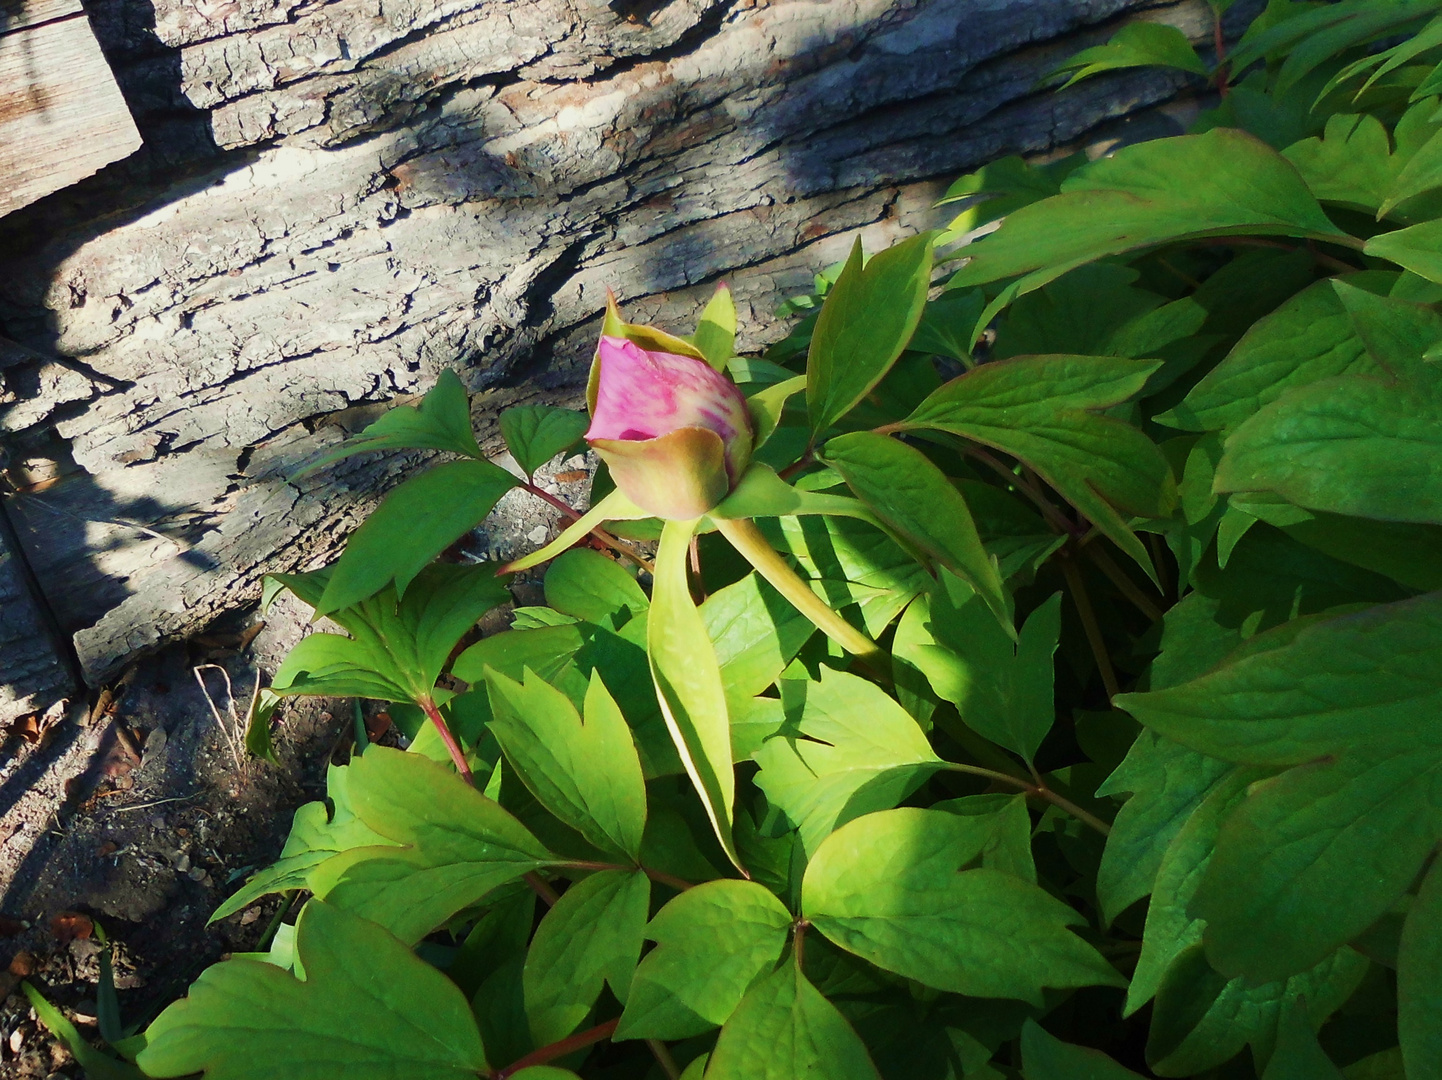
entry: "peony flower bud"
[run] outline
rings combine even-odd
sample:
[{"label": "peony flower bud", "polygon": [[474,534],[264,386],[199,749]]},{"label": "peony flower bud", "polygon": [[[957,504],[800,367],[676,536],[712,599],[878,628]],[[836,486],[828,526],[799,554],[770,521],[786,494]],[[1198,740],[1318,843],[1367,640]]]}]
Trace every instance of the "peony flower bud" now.
[{"label": "peony flower bud", "polygon": [[673,353],[646,350],[626,338],[602,336],[598,350],[599,372],[591,424],[584,437],[605,461],[619,490],[640,508],[663,519],[692,520],[712,509],[727,495],[749,463],[754,438],[745,397],[731,380],[702,360]]}]

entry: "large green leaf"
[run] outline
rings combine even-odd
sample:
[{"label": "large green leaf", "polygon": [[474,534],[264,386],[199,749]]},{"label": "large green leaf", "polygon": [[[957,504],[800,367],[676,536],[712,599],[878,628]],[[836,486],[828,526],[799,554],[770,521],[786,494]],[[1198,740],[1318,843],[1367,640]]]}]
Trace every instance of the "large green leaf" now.
[{"label": "large green leaf", "polygon": [[864,814],[894,806],[942,765],[914,718],[871,681],[823,667],[820,682],[787,681],[785,691],[803,698],[797,725],[784,727],[781,735],[766,742],[753,756],[761,768],[754,781],[797,828],[807,853],[811,854],[836,827]]},{"label": "large green leaf", "polygon": [[1303,1007],[1294,1004],[1284,1010],[1279,1020],[1275,1049],[1265,1069],[1262,1080],[1343,1080],[1342,1074],[1321,1048]]},{"label": "large green leaf", "polygon": [[952,287],[983,284],[1025,275],[1003,295],[1010,297],[1032,291],[1070,269],[1101,258],[1184,239],[1233,234],[1280,235],[1332,240],[1345,235],[1329,220],[1293,166],[1259,139],[1237,129],[1217,128],[1202,134],[1155,140],[1126,147],[1069,175],[1057,196],[1017,209],[996,232],[964,249],[971,259],[951,280]]},{"label": "large green leaf", "polygon": [[1133,793],[1114,818],[1097,876],[1097,892],[1105,922],[1110,923],[1132,903],[1151,892],[1170,845],[1203,799],[1233,767],[1229,764],[1143,730],[1121,764],[1095,792],[1099,797],[1127,791]]},{"label": "large green leaf", "polygon": [[1123,984],[1122,978],[1100,955],[1066,928],[1084,921],[1079,914],[1035,885],[992,869],[962,869],[978,855],[990,834],[971,819],[932,810],[905,808],[872,813],[840,828],[823,842],[808,866],[803,883],[803,912],[813,926],[836,944],[884,968],[937,988],[980,997],[1008,997],[1040,1004],[1042,988]]},{"label": "large green leaf", "polygon": [[1214,483],[1217,492],[1273,492],[1297,505],[1312,510],[1402,522],[1442,524],[1442,370],[1428,363],[1414,372],[1383,376],[1344,376],[1320,381],[1287,393],[1237,428],[1227,440]]},{"label": "large green leaf", "polygon": [[268,1080],[279,1075],[294,1080],[331,1080],[338,1075],[416,1080],[469,1080],[488,1070],[481,1039],[466,999],[448,978],[374,923],[315,899],[303,908],[296,930],[296,949],[305,973],[304,982],[274,964],[236,958],[207,968],[184,998],[166,1008],[148,1028],[138,1064],[151,1077],[177,1077],[204,1071],[207,1080]]},{"label": "large green leaf", "polygon": [[565,1038],[584,1021],[606,983],[619,1000],[625,1002],[643,942],[650,892],[649,879],[641,871],[603,870],[571,886],[544,917],[527,954],[524,971],[525,1009],[534,1041],[540,1046]]},{"label": "large green leaf", "polygon": [[1396,183],[1403,164],[1402,155],[1394,155],[1387,131],[1376,117],[1365,114],[1337,114],[1328,118],[1324,134],[1295,143],[1282,151],[1283,155],[1296,166],[1311,191],[1319,200],[1374,214],[1378,212]]},{"label": "large green leaf", "polygon": [[498,887],[557,860],[509,813],[442,765],[421,756],[374,745],[349,765],[347,789],[357,819],[389,843],[345,849],[313,868],[306,877],[309,889],[335,906],[361,912],[407,942],[416,942],[451,916]]},{"label": "large green leaf", "polygon": [[1432,220],[1403,229],[1377,235],[1368,240],[1364,249],[1365,254],[1387,259],[1433,282],[1442,282],[1442,220]]},{"label": "large green leaf", "polygon": [[471,427],[469,403],[465,389],[456,373],[448,368],[441,372],[435,385],[416,406],[402,405],[393,408],[359,434],[305,467],[300,476],[355,454],[385,450],[428,449],[452,452],[476,459],[484,459]]},{"label": "large green leaf", "polygon": [[392,491],[350,538],[327,583],[316,607],[318,614],[329,614],[373,596],[393,581],[400,595],[435,557],[489,515],[496,502],[518,482],[514,476],[488,461],[468,459],[437,465],[408,480]]},{"label": "large green leaf", "polygon": [[807,367],[807,403],[813,435],[819,435],[850,410],[877,385],[906,347],[919,321],[930,285],[933,234],[924,233],[875,254],[864,266],[859,238],[843,271],[828,294],[813,332]]},{"label": "large green leaf", "polygon": [[697,523],[670,521],[665,523],[657,556],[647,637],[649,663],[665,722],[687,773],[695,787],[722,848],[733,862],[740,865],[732,837],[732,812],[735,788],[727,704],[718,662],[703,619],[691,596],[687,572],[687,552]]},{"label": "large green leaf", "polygon": [[637,615],[645,614],[649,607],[649,599],[631,574],[615,561],[593,550],[578,548],[562,554],[548,567],[544,582],[546,602],[558,611],[592,623],[615,628]]},{"label": "large green leaf", "polygon": [[1253,326],[1218,366],[1202,378],[1177,407],[1157,418],[1161,422],[1193,430],[1230,431],[1289,390],[1336,375],[1377,373],[1378,365],[1366,349],[1339,294],[1335,278],[1313,283]]},{"label": "large green leaf", "polygon": [[985,550],[966,501],[944,473],[920,451],[897,440],[870,432],[856,432],[831,439],[824,447],[823,460],[838,471],[855,493],[884,523],[937,562],[970,583],[1008,633],[1013,629],[1010,602],[1003,586],[997,560]]},{"label": "large green leaf", "polygon": [[1442,1075],[1442,861],[1435,860],[1413,902],[1402,931],[1398,959],[1398,1029],[1408,1080],[1438,1080]]},{"label": "large green leaf", "polygon": [[1021,1044],[1023,1065],[1022,1074],[1025,1080],[1141,1080],[1139,1075],[1125,1068],[1097,1050],[1065,1043],[1049,1034],[1033,1020],[1028,1019],[1022,1031]]},{"label": "large green leaf", "polygon": [[729,702],[738,701],[761,693],[774,683],[815,630],[813,624],[754,571],[742,579],[711,594],[699,608],[708,635],[713,644]]},{"label": "large green leaf", "polygon": [[454,647],[483,614],[511,598],[491,565],[433,564],[422,569],[399,602],[392,587],[335,613],[331,616],[353,634],[352,639],[330,634],[313,634],[299,642],[286,657],[272,682],[271,693],[282,696],[298,694],[365,697],[396,701],[417,700],[430,695]]},{"label": "large green leaf", "polygon": [[796,557],[804,576],[811,578],[814,590],[834,608],[841,609],[856,603],[866,631],[876,637],[930,581],[930,577],[913,556],[873,524],[851,518],[810,516],[762,520],[756,523],[775,547]]},{"label": "large green leaf", "polygon": [[1060,594],[1055,594],[1030,614],[1016,642],[998,626],[979,598],[967,595],[969,589],[944,576],[929,598],[917,598],[903,618],[910,626],[895,654],[923,672],[938,696],[955,704],[962,720],[977,733],[1030,761],[1055,720],[1052,659],[1060,632]]},{"label": "large green leaf", "polygon": [[806,978],[796,965],[788,963],[751,987],[722,1030],[705,1072],[706,1080],[797,1080],[806,1076],[831,1080],[881,1080],[863,1042],[840,1012]]},{"label": "large green leaf", "polygon": [[544,405],[529,405],[510,407],[501,413],[499,422],[502,435],[510,452],[528,478],[554,457],[576,445],[588,427],[588,416],[583,412]]},{"label": "large green leaf", "polygon": [[1170,969],[1156,1000],[1147,1048],[1147,1060],[1156,1074],[1165,1077],[1191,1076],[1222,1065],[1250,1044],[1254,1062],[1264,1068],[1275,1046],[1281,1017],[1290,1009],[1304,1007],[1308,1024],[1315,1031],[1353,992],[1368,968],[1368,960],[1350,948],[1340,949],[1313,968],[1283,981],[1256,983],[1240,977],[1229,980],[1210,969],[1199,945],[1185,951]]},{"label": "large green leaf", "polygon": [[494,717],[490,727],[520,778],[544,806],[600,849],[615,851],[635,861],[639,856],[646,816],[646,791],[641,767],[628,725],[597,671],[591,673],[584,706],[584,721],[566,696],[528,669],[523,685],[491,669],[486,680]]},{"label": "large green leaf", "polygon": [[615,1038],[683,1039],[699,1035],[727,1021],[749,988],[773,968],[784,949],[792,920],[790,913],[768,890],[752,882],[719,879],[691,888],[670,901],[651,921],[645,935],[658,944],[638,965]]},{"label": "large green leaf", "polygon": [[982,365],[934,391],[901,425],[904,430],[939,429],[1000,449],[1027,464],[1151,574],[1151,559],[1127,522],[1127,516],[1168,517],[1176,504],[1176,489],[1171,469],[1154,443],[1139,431],[1119,419],[1094,413],[1124,402],[1138,392],[1159,363],[1120,358],[1051,355],[1019,357]]},{"label": "large green leaf", "polygon": [[1195,910],[1208,921],[1207,954],[1221,971],[1272,980],[1303,970],[1371,925],[1404,892],[1442,831],[1442,804],[1434,778],[1442,773],[1442,749],[1430,720],[1442,702],[1442,593],[1347,614],[1299,619],[1249,640],[1218,669],[1177,687],[1119,698],[1117,703],[1158,733],[1218,758],[1272,767],[1296,766],[1255,788],[1224,825]]}]

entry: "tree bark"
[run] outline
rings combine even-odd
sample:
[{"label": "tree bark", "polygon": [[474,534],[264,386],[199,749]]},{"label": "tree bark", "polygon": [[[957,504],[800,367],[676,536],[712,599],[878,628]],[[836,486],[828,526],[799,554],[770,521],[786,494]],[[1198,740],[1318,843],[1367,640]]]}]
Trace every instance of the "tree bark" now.
[{"label": "tree bark", "polygon": [[379,494],[417,464],[414,458],[350,461],[296,483],[286,477],[399,397],[423,392],[445,366],[464,373],[483,432],[499,407],[530,399],[576,403],[607,287],[635,318],[685,329],[723,276],[735,289],[746,350],[783,334],[771,312],[861,234],[870,250],[948,217],[932,205],[954,175],[1004,153],[1042,153],[1173,95],[1180,83],[1154,71],[1092,81],[1062,95],[1036,90],[1037,79],[1068,54],[1107,37],[1125,17],[1161,18],[1204,40],[1211,26],[1202,0],[1156,6],[1140,0],[407,0],[113,0],[94,0],[90,15],[147,142],[140,154],[0,221],[0,331],[14,344],[0,351],[0,429],[9,443],[10,516],[43,595],[92,686],[112,676],[131,654],[189,634],[256,597],[264,572],[302,567],[329,555]]}]

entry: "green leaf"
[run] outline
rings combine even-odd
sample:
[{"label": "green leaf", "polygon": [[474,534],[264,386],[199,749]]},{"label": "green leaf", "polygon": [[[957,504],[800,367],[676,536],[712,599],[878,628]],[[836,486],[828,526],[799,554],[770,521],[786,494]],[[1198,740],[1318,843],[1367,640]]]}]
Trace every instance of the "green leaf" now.
[{"label": "green leaf", "polygon": [[682,892],[659,911],[646,929],[646,936],[658,944],[638,965],[615,1039],[640,1038],[676,1040],[694,1037],[727,1022],[750,987],[774,967],[786,944],[792,920],[790,913],[769,891],[753,882],[717,879]]},{"label": "green leaf", "polygon": [[1192,430],[1229,432],[1290,390],[1331,377],[1347,374],[1373,374],[1380,370],[1362,340],[1339,293],[1345,287],[1335,279],[1319,281],[1294,296],[1274,312],[1261,318],[1242,338],[1221,363],[1199,381],[1179,406],[1157,418],[1159,422]]},{"label": "green leaf", "polygon": [[1342,1075],[1319,1045],[1314,1031],[1307,1019],[1305,1009],[1294,1004],[1284,1010],[1279,1020],[1275,1050],[1266,1066],[1262,1080],[1343,1080]]},{"label": "green leaf", "polygon": [[645,824],[646,798],[643,774],[629,727],[597,672],[593,670],[585,700],[585,723],[565,695],[527,669],[524,685],[490,669],[486,679],[494,717],[490,727],[523,782],[546,808],[598,847],[638,859]]},{"label": "green leaf", "polygon": [[1222,823],[1244,798],[1249,784],[1267,775],[1263,769],[1234,769],[1219,778],[1172,833],[1156,874],[1146,918],[1143,946],[1127,992],[1123,1015],[1131,1015],[1156,995],[1173,963],[1187,950],[1202,943],[1206,922],[1194,913],[1194,900],[1211,860]]},{"label": "green leaf", "polygon": [[1376,117],[1365,114],[1337,114],[1328,118],[1324,135],[1298,142],[1284,149],[1281,154],[1295,165],[1312,192],[1320,201],[1334,203],[1371,214],[1378,214],[1402,168],[1401,158],[1393,154],[1388,132]]},{"label": "green leaf", "polygon": [[1122,421],[1093,411],[1121,404],[1140,390],[1159,362],[1118,358],[1052,355],[1020,357],[985,364],[945,384],[926,399],[901,425],[904,430],[935,428],[1000,449],[1026,463],[1151,574],[1151,559],[1123,516],[1168,517],[1176,503],[1176,488],[1170,467],[1152,440]]},{"label": "green leaf", "polygon": [[361,912],[407,942],[417,942],[455,913],[482,898],[493,889],[556,861],[512,815],[441,765],[422,756],[373,745],[348,766],[348,794],[360,823],[386,839],[386,846],[349,847],[312,869],[306,877],[310,890],[335,906]]},{"label": "green leaf", "polygon": [[1225,824],[1195,910],[1208,920],[1207,955],[1225,973],[1275,979],[1309,967],[1332,949],[1364,931],[1403,894],[1442,831],[1442,811],[1434,776],[1442,772],[1442,753],[1426,721],[1442,703],[1442,593],[1347,614],[1299,619],[1251,639],[1219,668],[1188,683],[1151,693],[1122,695],[1117,702],[1154,731],[1215,757],[1290,770],[1256,787]]},{"label": "green leaf", "polygon": [[507,447],[528,479],[540,468],[559,454],[575,446],[581,439],[590,421],[584,412],[543,405],[514,406],[502,411],[499,420],[501,432]]},{"label": "green leaf", "polygon": [[909,618],[917,619],[922,633],[897,654],[923,672],[938,696],[955,704],[962,720],[977,733],[1030,761],[1055,720],[1052,659],[1060,633],[1060,594],[1054,594],[1029,616],[1016,642],[998,627],[978,598],[966,596],[967,589],[948,589],[945,577],[929,598],[918,598],[909,610]]},{"label": "green leaf", "polygon": [[697,523],[668,521],[664,527],[657,555],[647,639],[650,667],[665,722],[687,773],[697,791],[721,846],[733,863],[740,864],[732,839],[732,811],[735,789],[726,698],[714,647],[690,593],[686,564],[689,544]]},{"label": "green leaf", "polygon": [[399,595],[436,556],[488,516],[497,501],[518,482],[513,475],[486,460],[464,460],[437,465],[408,480],[393,491],[349,538],[344,552],[336,564],[316,606],[317,614],[329,614],[373,596],[394,580]]},{"label": "green leaf", "polygon": [[1038,880],[1031,846],[1033,828],[1025,793],[991,793],[964,797],[935,803],[929,808],[967,817],[989,828],[989,837],[980,854],[980,865],[1034,883]]},{"label": "green leaf", "polygon": [[53,1037],[65,1045],[90,1080],[144,1080],[144,1074],[133,1065],[102,1052],[90,1044],[61,1010],[52,1004],[26,980],[21,986],[35,1013]]},{"label": "green leaf", "polygon": [[304,982],[270,963],[235,958],[209,967],[190,988],[186,997],[168,1006],[147,1030],[147,1044],[137,1061],[148,1077],[177,1077],[203,1071],[208,1080],[268,1080],[280,1074],[292,1080],[332,1080],[336,1075],[383,1076],[397,1080],[469,1080],[488,1069],[480,1036],[465,997],[440,971],[416,957],[407,946],[373,923],[316,899],[304,907],[297,925],[297,949],[305,974]]},{"label": "green leaf", "polygon": [[1137,1074],[1125,1068],[1097,1050],[1065,1043],[1048,1033],[1033,1020],[1028,1019],[1022,1029],[1021,1044],[1024,1080],[1142,1080]]},{"label": "green leaf", "polygon": [[1051,73],[1055,76],[1071,73],[1062,90],[1084,79],[1099,73],[1129,68],[1158,66],[1176,68],[1200,75],[1207,75],[1207,69],[1184,33],[1176,27],[1165,24],[1139,21],[1126,24],[1106,44],[1086,49],[1073,56]]},{"label": "green leaf", "polygon": [[[858,816],[897,805],[942,764],[914,719],[872,681],[823,667],[820,682],[786,681],[782,692],[803,697],[796,726],[784,728],[781,736],[768,740],[753,756],[761,768],[754,781],[799,830],[806,852],[811,855],[834,829]],[[788,701],[788,711],[796,710],[796,702]]]},{"label": "green leaf", "polygon": [[843,272],[829,292],[814,331],[807,364],[807,403],[813,435],[819,435],[841,418],[877,385],[906,347],[920,319],[930,285],[933,235],[924,233],[875,254],[863,267],[862,247],[858,238]]},{"label": "green leaf", "polygon": [[803,884],[803,911],[814,927],[836,944],[888,970],[937,988],[974,996],[1016,998],[1040,1005],[1042,988],[1124,984],[1122,978],[1092,948],[1065,928],[1083,922],[1080,915],[1036,886],[991,869],[963,869],[981,850],[988,833],[966,818],[930,810],[904,808],[869,814],[840,828],[823,842],[807,868]]},{"label": "green leaf", "polygon": [[732,702],[754,697],[772,685],[814,632],[814,626],[757,573],[751,571],[746,577],[711,594],[699,608],[708,638],[712,641],[728,700]]},{"label": "green leaf", "polygon": [[631,618],[645,613],[649,608],[649,599],[631,574],[615,561],[596,551],[579,548],[564,553],[551,563],[544,580],[546,603],[558,611],[592,623],[618,628]]},{"label": "green leaf", "polygon": [[806,978],[794,964],[785,964],[751,987],[722,1030],[705,1072],[706,1080],[795,1080],[802,1077],[823,1077],[827,1080],[881,1080],[863,1042],[840,1012]]},{"label": "green leaf", "polygon": [[1219,492],[1273,492],[1303,508],[1354,516],[1415,523],[1442,524],[1442,368],[1421,364],[1415,374],[1384,376],[1345,376],[1324,380],[1287,393],[1237,428],[1226,443],[1213,486]]},{"label": "green leaf", "polygon": [[[971,358],[970,344],[972,332],[986,305],[986,297],[980,289],[968,290],[950,290],[928,302],[908,347],[909,350],[950,357],[970,366]],[[1004,200],[989,200],[979,205],[989,208]]]},{"label": "green leaf", "polygon": [[784,412],[791,398],[805,389],[807,381],[805,375],[797,375],[768,386],[748,396],[747,407],[752,421],[754,434],[753,449],[759,450],[770,438],[782,421]]},{"label": "green leaf", "polygon": [[510,599],[510,594],[488,563],[471,566],[435,564],[422,568],[403,599],[397,602],[394,590],[386,588],[379,595],[333,613],[333,618],[352,633],[352,639],[330,634],[311,634],[292,649],[272,680],[271,693],[283,697],[297,694],[368,697],[395,701],[416,700],[429,696],[455,645],[486,612]]},{"label": "green leaf", "polygon": [[[1379,214],[1386,214],[1401,203],[1442,186],[1442,132],[1438,132],[1417,148],[1397,175],[1379,210]],[[1442,20],[1434,20],[1437,31],[1442,31]]]},{"label": "green leaf", "polygon": [[753,463],[727,498],[709,513],[711,519],[727,519],[807,515],[830,515],[850,517],[876,524],[875,519],[863,503],[849,497],[804,490],[786,483],[765,463]]},{"label": "green leaf", "polygon": [[735,354],[735,338],[737,327],[737,314],[729,288],[723,282],[717,288],[701,314],[694,337],[695,344],[710,365],[718,371],[725,371],[728,362]]},{"label": "green leaf", "polygon": [[650,894],[650,880],[640,871],[602,870],[572,885],[541,921],[527,955],[524,972],[525,1010],[537,1046],[557,1041],[574,1032],[590,1012],[605,983],[609,985],[618,999],[625,1002],[642,945]]},{"label": "green leaf", "polygon": [[327,766],[327,801],[308,802],[296,810],[290,831],[276,863],[252,876],[243,887],[225,901],[209,919],[213,923],[245,908],[262,896],[291,889],[308,888],[309,872],[339,852],[359,847],[383,846],[390,842],[358,818],[349,796],[350,767],[331,764]]},{"label": "green leaf", "polygon": [[790,553],[796,560],[804,577],[810,578],[813,589],[834,608],[841,609],[856,603],[866,632],[876,637],[931,580],[915,558],[873,524],[851,518],[810,516],[762,520],[757,523],[769,541],[781,552]]},{"label": "green leaf", "polygon": [[950,287],[985,284],[1024,275],[1011,292],[1013,296],[1030,292],[1074,267],[1105,257],[1185,239],[1242,233],[1332,239],[1345,235],[1328,219],[1292,165],[1259,139],[1236,129],[1217,128],[1202,134],[1155,140],[1126,147],[1069,175],[1059,195],[1015,210],[996,233],[970,244],[964,252],[972,258],[951,280]]},{"label": "green leaf", "polygon": [[[938,206],[964,201],[968,204],[937,239],[936,244],[941,247],[962,239],[980,227],[1012,213],[1019,208],[1057,194],[1066,176],[1087,162],[1085,155],[1078,153],[1053,162],[1037,165],[1018,156],[1009,156],[989,163],[975,172],[962,176],[952,183]],[[973,326],[969,324],[961,334],[962,359],[968,358]],[[963,246],[942,257],[952,259],[968,254]],[[975,324],[982,308],[979,304],[970,322]]]},{"label": "green leaf", "polygon": [[1010,603],[1002,583],[997,560],[985,550],[966,501],[943,472],[916,448],[873,432],[856,432],[831,439],[824,447],[823,460],[838,471],[855,493],[885,524],[922,550],[928,556],[969,583],[983,599],[996,619],[1009,634],[1013,630]]},{"label": "green leaf", "polygon": [[1310,970],[1282,982],[1253,983],[1240,977],[1229,981],[1209,968],[1200,946],[1187,949],[1168,972],[1154,1008],[1146,1056],[1154,1072],[1163,1077],[1191,1076],[1225,1063],[1250,1043],[1254,1061],[1263,1067],[1275,1047],[1279,1020],[1285,1009],[1303,1005],[1313,1031],[1352,994],[1368,967],[1366,959],[1351,949],[1341,949]]},{"label": "green leaf", "polygon": [[1133,793],[1115,816],[1098,872],[1097,893],[1105,923],[1109,924],[1134,902],[1152,891],[1167,850],[1194,811],[1232,768],[1230,764],[1202,754],[1143,730],[1121,764],[1096,791],[1098,797],[1123,792]]},{"label": "green leaf", "polygon": [[402,405],[393,408],[359,434],[305,467],[296,478],[355,454],[385,450],[431,449],[452,452],[476,459],[484,457],[477,443],[471,426],[469,400],[461,381],[453,370],[445,369],[440,374],[435,385],[416,406]]},{"label": "green leaf", "polygon": [[1377,235],[1368,240],[1364,249],[1365,254],[1389,260],[1433,282],[1442,282],[1442,220],[1434,220],[1406,228]]},{"label": "green leaf", "polygon": [[1424,879],[1404,923],[1399,950],[1397,982],[1399,1035],[1408,1080],[1435,1080],[1442,1075],[1442,861],[1435,861]]}]

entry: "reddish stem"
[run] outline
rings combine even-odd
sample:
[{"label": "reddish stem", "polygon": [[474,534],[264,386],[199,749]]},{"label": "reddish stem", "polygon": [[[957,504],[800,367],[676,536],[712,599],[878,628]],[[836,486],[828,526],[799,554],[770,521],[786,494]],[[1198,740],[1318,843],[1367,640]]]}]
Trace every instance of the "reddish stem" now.
[{"label": "reddish stem", "polygon": [[803,972],[805,933],[810,924],[806,919],[798,919],[793,926],[793,947],[794,961],[798,972]]},{"label": "reddish stem", "polygon": [[529,872],[522,876],[526,884],[550,907],[554,907],[560,898],[559,894],[535,872]]},{"label": "reddish stem", "polygon": [[613,1034],[619,1023],[619,1017],[540,1048],[493,1074],[494,1080],[505,1080],[525,1068],[544,1064],[608,1038]]},{"label": "reddish stem", "polygon": [[569,861],[562,865],[559,869],[569,869],[599,871],[608,870],[619,870],[630,871],[639,869],[652,880],[669,886],[679,891],[684,891],[693,887],[692,883],[666,872],[643,866],[635,866],[595,861]]},{"label": "reddish stem", "polygon": [[428,694],[416,700],[418,704],[435,726],[460,776],[469,784],[474,784],[474,777],[461,746],[445,720],[437,705]]}]

